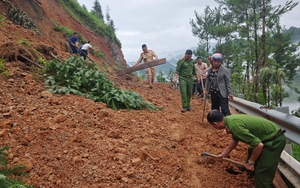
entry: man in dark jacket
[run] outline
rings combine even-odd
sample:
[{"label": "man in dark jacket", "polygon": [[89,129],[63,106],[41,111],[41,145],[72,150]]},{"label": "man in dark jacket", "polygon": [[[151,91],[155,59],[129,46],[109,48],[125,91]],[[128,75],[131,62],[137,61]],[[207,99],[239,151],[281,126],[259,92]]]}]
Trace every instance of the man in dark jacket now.
[{"label": "man in dark jacket", "polygon": [[78,53],[77,52],[78,44],[78,36],[77,32],[74,32],[72,36],[70,37],[69,41],[69,45],[71,49],[71,53],[74,54]]},{"label": "man in dark jacket", "polygon": [[212,56],[212,67],[208,70],[207,77],[208,87],[208,91],[207,91],[211,96],[211,100],[212,104],[211,108],[214,109],[220,110],[221,107],[221,112],[226,116],[231,115],[229,108],[229,102],[228,98],[230,98],[230,100],[233,100],[233,95],[231,85],[230,73],[228,69],[222,65],[223,58],[223,54],[217,53]]}]

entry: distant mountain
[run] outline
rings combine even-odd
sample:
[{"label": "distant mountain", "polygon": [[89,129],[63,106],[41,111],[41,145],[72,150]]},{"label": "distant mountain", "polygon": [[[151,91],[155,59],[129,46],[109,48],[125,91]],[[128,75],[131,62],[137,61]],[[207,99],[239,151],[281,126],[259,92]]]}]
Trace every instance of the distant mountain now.
[{"label": "distant mountain", "polygon": [[292,36],[291,35],[291,40],[289,40],[293,43],[297,43],[300,42],[300,28],[297,28],[293,26],[291,27],[285,32],[289,33],[294,32]]},{"label": "distant mountain", "polygon": [[[166,64],[160,65],[156,67],[157,71],[157,73],[161,70],[164,74],[168,74],[170,68],[174,70],[175,71],[177,63],[180,58],[184,57],[184,56],[186,49],[182,49],[178,50],[170,52],[164,52],[158,55],[159,58],[166,58],[167,61]],[[189,49],[194,50],[196,49],[196,47],[192,47]],[[195,58],[194,56],[193,58]]]}]

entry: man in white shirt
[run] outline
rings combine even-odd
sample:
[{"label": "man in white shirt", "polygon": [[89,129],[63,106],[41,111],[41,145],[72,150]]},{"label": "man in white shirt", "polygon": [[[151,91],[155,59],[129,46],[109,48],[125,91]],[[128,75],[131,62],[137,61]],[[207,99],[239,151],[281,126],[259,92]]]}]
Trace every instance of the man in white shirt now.
[{"label": "man in white shirt", "polygon": [[82,46],[80,50],[80,55],[83,56],[84,60],[86,60],[86,58],[88,55],[88,49],[93,47],[90,45],[90,41],[89,41],[83,45]]},{"label": "man in white shirt", "polygon": [[199,92],[201,98],[203,96],[203,92],[202,83],[203,81],[203,87],[205,87],[206,79],[206,74],[208,70],[208,67],[206,63],[202,62],[202,60],[200,56],[197,57],[197,63],[193,66],[195,66],[196,73],[198,78],[200,78],[200,82],[197,83],[196,86],[194,93],[195,92],[197,88],[198,93]]}]

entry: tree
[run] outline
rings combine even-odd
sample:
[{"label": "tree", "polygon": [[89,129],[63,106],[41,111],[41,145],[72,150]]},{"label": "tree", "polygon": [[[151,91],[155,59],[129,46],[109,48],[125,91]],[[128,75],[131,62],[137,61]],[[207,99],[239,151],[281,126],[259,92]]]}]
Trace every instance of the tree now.
[{"label": "tree", "polygon": [[[248,100],[259,102],[268,101],[273,103],[272,92],[276,91],[282,93],[274,96],[274,104],[280,105],[284,91],[277,81],[267,77],[269,82],[267,87],[265,80],[267,75],[259,76],[263,71],[260,70],[271,66],[273,70],[281,72],[280,67],[284,70],[285,74],[292,77],[295,72],[295,66],[299,63],[297,50],[297,46],[293,45],[288,42],[281,45],[274,45],[275,39],[272,45],[273,35],[271,32],[277,24],[281,15],[291,10],[298,4],[290,0],[283,6],[272,6],[271,0],[214,0],[220,5],[214,8],[210,8],[206,7],[204,11],[209,15],[209,20],[212,20],[213,29],[209,30],[210,37],[208,43],[213,38],[218,41],[214,51],[222,53],[225,57],[224,62],[227,67],[234,73],[233,78],[233,83],[240,93],[240,91],[249,93],[244,93]],[[203,40],[202,33],[204,33],[204,27],[195,27],[198,23],[192,20],[191,24],[193,28],[192,32],[194,36],[201,36],[197,52],[201,53],[203,46]],[[289,62],[282,60],[285,64],[281,66],[277,66],[279,58],[275,56],[285,57],[284,55],[288,57]],[[205,16],[200,16],[196,14],[196,20],[203,25]],[[245,74],[244,79],[245,84],[241,85],[241,73]],[[274,56],[274,47],[283,53],[276,53]],[[290,59],[291,56],[295,59]]]},{"label": "tree", "polygon": [[109,12],[110,10],[108,6],[107,5],[106,12],[106,23],[109,29],[114,33],[115,33],[116,29],[114,23],[114,22],[111,18]]},{"label": "tree", "polygon": [[167,82],[166,78],[164,76],[164,72],[163,74],[162,70],[159,70],[157,77],[156,77],[158,82]]},{"label": "tree", "polygon": [[82,8],[87,11],[88,11],[86,6],[83,4],[82,3]]},{"label": "tree", "polygon": [[172,68],[170,68],[167,75],[167,80],[170,82],[172,82],[174,75],[175,72],[174,71]]},{"label": "tree", "polygon": [[91,12],[93,14],[99,18],[100,18],[103,22],[104,18],[101,7],[100,2],[97,0],[95,0],[94,3],[93,7],[91,8],[93,8]]},{"label": "tree", "polygon": [[195,20],[191,19],[190,20],[190,24],[192,27],[192,31],[193,35],[198,37],[200,39],[200,43],[199,44],[203,45],[204,49],[206,50],[206,54],[208,54],[210,49],[210,41],[213,37],[212,36],[213,23],[214,19],[212,15],[213,13],[213,12],[208,5],[205,9],[203,15],[199,15],[195,10],[194,13],[196,18]]}]

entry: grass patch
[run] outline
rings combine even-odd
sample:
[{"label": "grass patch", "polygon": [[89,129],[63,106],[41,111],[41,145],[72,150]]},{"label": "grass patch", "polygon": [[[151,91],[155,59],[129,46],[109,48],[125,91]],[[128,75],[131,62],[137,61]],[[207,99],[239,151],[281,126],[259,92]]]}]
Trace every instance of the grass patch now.
[{"label": "grass patch", "polygon": [[300,146],[294,143],[292,143],[292,155],[296,160],[300,162]]},{"label": "grass patch", "polygon": [[89,30],[93,31],[98,34],[108,36],[111,41],[114,41],[121,49],[121,43],[114,32],[112,31],[110,27],[109,27],[100,19],[83,8],[81,6],[77,1],[78,0],[70,0],[66,1],[62,0],[59,0],[60,3],[69,14],[75,19],[81,23],[83,23]]}]

